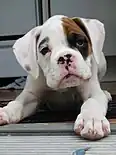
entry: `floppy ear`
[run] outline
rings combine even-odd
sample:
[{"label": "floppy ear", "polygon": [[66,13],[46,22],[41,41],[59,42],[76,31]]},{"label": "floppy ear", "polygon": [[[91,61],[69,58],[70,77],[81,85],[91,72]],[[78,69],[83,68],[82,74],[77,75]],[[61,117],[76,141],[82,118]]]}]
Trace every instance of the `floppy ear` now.
[{"label": "floppy ear", "polygon": [[89,38],[90,38],[92,45],[93,54],[95,58],[97,64],[99,65],[100,61],[100,58],[102,53],[101,53],[102,51],[105,38],[105,33],[104,24],[102,23],[98,20],[94,19],[90,19],[80,18],[75,17],[73,18],[72,18],[82,29]]},{"label": "floppy ear", "polygon": [[37,38],[38,37],[40,33],[40,28],[42,27],[38,26],[36,27],[31,30],[25,35],[21,38],[17,40],[13,46],[13,51],[15,55],[17,60],[19,63],[24,69],[25,70],[35,78],[37,78],[39,75],[39,67],[37,63],[37,54],[36,56],[37,50],[36,52],[37,48],[36,46]]}]

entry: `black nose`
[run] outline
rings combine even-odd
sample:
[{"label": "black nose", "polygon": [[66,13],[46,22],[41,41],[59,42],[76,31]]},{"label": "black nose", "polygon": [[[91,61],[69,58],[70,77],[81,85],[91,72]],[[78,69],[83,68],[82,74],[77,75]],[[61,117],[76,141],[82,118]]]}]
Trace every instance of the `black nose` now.
[{"label": "black nose", "polygon": [[69,59],[73,56],[71,54],[67,54],[63,56],[67,58]]},{"label": "black nose", "polygon": [[59,57],[58,62],[58,64],[64,64],[65,62],[65,61],[64,57]]},{"label": "black nose", "polygon": [[64,55],[64,57],[59,57],[58,62],[58,64],[65,64],[66,62],[67,66],[71,61],[72,63],[71,59],[72,55],[71,54],[68,54]]}]

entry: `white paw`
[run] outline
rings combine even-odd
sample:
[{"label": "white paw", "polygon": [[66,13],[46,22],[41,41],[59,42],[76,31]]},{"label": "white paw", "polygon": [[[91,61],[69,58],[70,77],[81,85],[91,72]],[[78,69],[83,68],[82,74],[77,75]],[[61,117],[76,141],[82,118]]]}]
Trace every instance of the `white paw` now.
[{"label": "white paw", "polygon": [[79,114],[75,122],[74,126],[74,130],[76,133],[76,134],[80,135],[85,138],[87,139],[94,140],[100,139],[104,137],[109,135],[110,133],[110,124],[108,120],[107,120],[105,116],[104,116],[100,118],[98,117],[99,118],[95,117],[87,117],[89,118],[85,117],[82,113],[80,114]]},{"label": "white paw", "polygon": [[21,120],[22,112],[22,108],[23,108],[22,104],[19,103],[21,102],[16,101],[12,101],[8,103],[8,105],[2,108],[0,108],[0,125],[8,124],[12,123],[16,123],[20,121]]},{"label": "white paw", "polygon": [[0,108],[0,125],[4,125],[9,123],[9,117],[7,113],[4,108]]}]

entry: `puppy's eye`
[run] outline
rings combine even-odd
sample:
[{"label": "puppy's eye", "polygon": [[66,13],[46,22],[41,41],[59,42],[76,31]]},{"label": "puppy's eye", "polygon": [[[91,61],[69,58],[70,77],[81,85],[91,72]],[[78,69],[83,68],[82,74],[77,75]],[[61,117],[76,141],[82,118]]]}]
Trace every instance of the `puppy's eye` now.
[{"label": "puppy's eye", "polygon": [[67,37],[68,42],[71,47],[79,47],[80,48],[85,46],[86,42],[86,38],[83,36],[79,34],[72,33],[72,34]]},{"label": "puppy's eye", "polygon": [[80,35],[76,35],[76,46],[80,47],[84,47],[86,45],[87,41],[85,37],[85,36]]},{"label": "puppy's eye", "polygon": [[84,45],[85,41],[85,40],[81,38],[76,40],[76,45],[82,47]]},{"label": "puppy's eye", "polygon": [[40,52],[41,53],[44,55],[45,55],[50,51],[48,47],[45,47],[41,49]]}]

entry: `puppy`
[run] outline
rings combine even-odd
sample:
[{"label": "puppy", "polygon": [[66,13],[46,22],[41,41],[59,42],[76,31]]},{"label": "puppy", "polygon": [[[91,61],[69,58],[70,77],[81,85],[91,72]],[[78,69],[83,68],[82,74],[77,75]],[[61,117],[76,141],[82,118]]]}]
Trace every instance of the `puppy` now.
[{"label": "puppy", "polygon": [[[38,26],[34,28],[21,38],[16,41],[13,47],[13,51],[19,64],[27,71],[28,75],[24,90],[22,92],[14,101],[12,101],[6,106],[0,109],[0,124],[3,125],[3,124],[16,123],[33,113],[41,102],[42,98],[48,98],[55,103],[56,99],[52,93],[56,94],[56,92],[58,96],[57,98],[60,105],[60,99],[65,103],[68,96],[70,98],[73,93],[77,94],[77,99],[79,93],[83,102],[81,109],[80,114],[78,115],[74,125],[74,131],[78,134],[85,138],[94,140],[99,139],[106,136],[110,133],[110,125],[108,121],[105,116],[106,115],[108,103],[111,98],[110,94],[106,91],[104,91],[100,88],[100,84],[99,82],[104,75],[106,71],[106,61],[104,55],[102,51],[103,46],[105,37],[105,32],[103,23],[95,19],[74,18],[70,18],[66,16],[60,15],[55,15],[47,20],[42,26]],[[61,94],[65,91],[65,97]],[[49,92],[51,92],[51,97],[48,96]],[[72,93],[67,93],[70,91]]]}]

